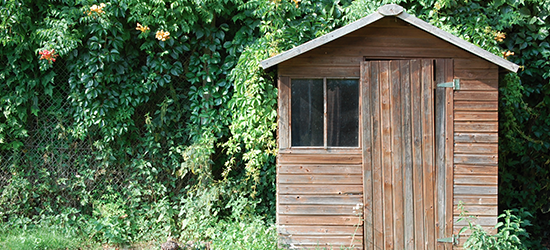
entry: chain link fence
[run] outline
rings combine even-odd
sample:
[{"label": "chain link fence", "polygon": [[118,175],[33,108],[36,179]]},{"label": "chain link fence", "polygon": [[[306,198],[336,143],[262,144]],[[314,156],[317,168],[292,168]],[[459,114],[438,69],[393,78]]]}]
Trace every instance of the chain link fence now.
[{"label": "chain link fence", "polygon": [[[36,193],[38,197],[30,197],[28,201],[38,203],[55,203],[55,207],[74,207],[79,208],[83,203],[81,193],[93,193],[94,197],[100,197],[104,194],[117,192],[127,187],[129,183],[135,183],[140,180],[132,180],[134,174],[127,168],[132,159],[107,161],[98,156],[103,154],[94,146],[95,136],[99,135],[99,127],[92,127],[87,138],[77,138],[71,134],[69,130],[75,124],[72,115],[74,108],[69,100],[70,93],[68,82],[70,75],[68,68],[61,59],[53,65],[56,74],[53,92],[52,96],[41,96],[34,105],[39,106],[39,116],[31,115],[27,124],[28,135],[23,142],[23,146],[17,150],[0,150],[0,196],[10,186],[17,175],[24,175],[23,179],[29,183],[32,188],[28,193]],[[145,114],[154,114],[160,109],[159,105],[167,98],[173,97],[175,91],[179,91],[179,96],[186,95],[187,87],[179,87],[175,90],[168,88],[159,88],[149,96],[149,100],[135,108],[132,118],[135,124],[132,133],[145,134],[147,130],[145,122]],[[172,86],[185,86],[185,79],[172,77]],[[0,205],[0,215],[7,207]],[[20,197],[12,197],[20,202],[25,200]],[[17,196],[17,191],[8,195]],[[184,66],[189,62],[183,60]],[[180,99],[181,103],[187,99]]]}]

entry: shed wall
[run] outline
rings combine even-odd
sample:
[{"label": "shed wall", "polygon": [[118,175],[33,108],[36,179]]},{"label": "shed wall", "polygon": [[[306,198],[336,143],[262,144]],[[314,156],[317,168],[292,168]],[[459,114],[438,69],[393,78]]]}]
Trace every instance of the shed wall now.
[{"label": "shed wall", "polygon": [[[394,17],[387,17],[353,33],[282,63],[278,65],[279,78],[288,81],[288,77],[360,77],[360,62],[366,59],[454,58],[454,77],[461,80],[461,90],[454,91],[454,208],[455,223],[460,213],[458,205],[461,200],[464,204],[464,209],[477,218],[476,222],[488,230],[492,229],[497,222],[498,176],[498,66],[445,42]],[[289,173],[284,172],[293,167],[300,167],[300,153],[307,152],[288,148],[288,139],[289,132],[288,117],[284,119],[286,103],[279,101],[279,113],[281,117],[279,127],[280,150],[278,160],[278,225],[287,225],[288,194],[280,192],[286,188]],[[312,180],[313,174],[296,172],[291,174],[295,181]],[[292,196],[306,195],[305,191],[296,188]],[[454,233],[458,232],[465,224],[461,222],[454,225]],[[299,220],[294,220],[293,227],[307,226],[307,223],[300,224]],[[284,160],[292,155],[296,161],[291,164]],[[294,199],[296,207],[306,201]],[[308,166],[314,166],[320,162],[309,161]],[[339,171],[330,174],[342,175],[347,173]],[[331,185],[339,184],[335,178]],[[323,195],[309,192],[307,195]],[[326,188],[328,183],[320,183]],[[357,166],[362,162],[351,164]]]}]

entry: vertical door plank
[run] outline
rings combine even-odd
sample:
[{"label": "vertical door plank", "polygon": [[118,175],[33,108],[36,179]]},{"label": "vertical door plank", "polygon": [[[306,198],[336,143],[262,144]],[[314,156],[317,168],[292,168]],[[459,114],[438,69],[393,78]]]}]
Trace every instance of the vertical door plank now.
[{"label": "vertical door plank", "polygon": [[422,120],[423,142],[422,148],[423,154],[423,161],[424,201],[424,221],[426,248],[427,250],[431,250],[435,249],[435,229],[434,206],[434,175],[433,154],[434,150],[433,135],[433,87],[433,83],[432,60],[422,60],[422,113]]},{"label": "vertical door plank", "polygon": [[[446,237],[450,237],[453,232],[453,225],[454,221],[453,214],[453,202],[454,198],[453,191],[454,193],[453,186],[454,174],[453,170],[454,156],[454,121],[454,90],[447,87],[445,95],[446,105],[445,109],[446,119],[445,135],[446,141],[445,162],[446,174],[445,179],[446,187],[445,204],[446,210],[445,233]],[[452,59],[445,59],[445,81],[448,82],[454,78],[454,64]],[[448,245],[445,249],[452,250],[452,245]]]},{"label": "vertical door plank", "polygon": [[414,224],[414,209],[413,174],[412,143],[411,105],[411,96],[410,65],[409,61],[401,61],[400,67],[401,79],[401,94],[402,126],[402,140],[403,168],[403,185],[404,207],[403,221],[404,221],[404,250],[414,250],[414,244],[415,231]]},{"label": "vertical door plank", "polygon": [[[436,214],[435,218],[436,232],[436,238],[445,238],[445,215],[446,209],[445,205],[446,185],[445,181],[446,173],[445,157],[446,147],[446,112],[446,88],[442,87],[437,87],[435,100],[436,104],[435,109],[436,116],[435,125],[435,147],[436,181],[435,196]],[[436,74],[435,72],[436,80],[436,84],[445,82],[445,59],[437,59],[435,64]],[[437,250],[444,250],[447,243],[437,243]]]},{"label": "vertical door plank", "polygon": [[361,62],[361,78],[360,82],[361,90],[361,96],[362,130],[363,170],[363,200],[364,208],[363,206],[364,226],[364,248],[367,250],[374,250],[373,239],[373,219],[372,178],[372,139],[371,135],[372,131],[371,127],[372,127],[371,121],[372,117],[370,96],[371,98],[370,67],[370,62]]},{"label": "vertical door plank", "polygon": [[380,62],[371,62],[370,78],[371,88],[371,95],[370,102],[377,105],[373,106],[371,123],[372,125],[372,159],[373,193],[373,219],[374,249],[384,249],[383,201],[382,190],[382,151],[380,108],[380,99],[379,95],[380,91],[379,70]]},{"label": "vertical door plank", "polygon": [[281,76],[279,79],[279,93],[280,93],[278,98],[279,108],[278,112],[279,116],[279,132],[278,136],[279,142],[279,149],[288,149],[290,144],[289,141],[290,136],[289,133],[290,109],[290,77]]},{"label": "vertical door plank", "polygon": [[392,145],[392,149],[391,153],[392,157],[393,173],[393,212],[394,234],[394,249],[404,249],[404,200],[403,191],[402,148],[402,113],[401,94],[402,88],[401,84],[400,61],[391,61],[390,65],[391,73],[391,109]]},{"label": "vertical door plank", "polygon": [[386,249],[394,249],[393,236],[393,191],[392,168],[392,150],[391,145],[392,141],[391,134],[392,133],[391,120],[390,79],[390,69],[389,61],[382,61],[380,64],[380,78],[381,120],[382,158],[383,200],[383,208],[384,240]]},{"label": "vertical door plank", "polygon": [[421,68],[421,60],[411,60],[411,86],[412,130],[412,153],[413,173],[414,195],[414,200],[415,242],[415,250],[421,250],[425,249],[424,230],[424,220],[423,181],[423,165],[422,150],[421,150],[423,138],[422,122],[422,114],[421,97],[422,93]]}]

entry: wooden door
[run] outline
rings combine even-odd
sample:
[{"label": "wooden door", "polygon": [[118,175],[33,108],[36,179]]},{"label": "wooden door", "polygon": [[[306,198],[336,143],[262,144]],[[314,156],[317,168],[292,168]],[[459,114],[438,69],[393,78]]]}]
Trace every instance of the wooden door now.
[{"label": "wooden door", "polygon": [[361,66],[362,115],[363,133],[362,141],[364,178],[364,239],[365,249],[452,249],[451,243],[439,243],[437,239],[451,237],[452,227],[452,124],[452,89],[441,89],[436,91],[436,82],[452,79],[452,60],[436,60],[420,59],[409,60],[364,61]]}]

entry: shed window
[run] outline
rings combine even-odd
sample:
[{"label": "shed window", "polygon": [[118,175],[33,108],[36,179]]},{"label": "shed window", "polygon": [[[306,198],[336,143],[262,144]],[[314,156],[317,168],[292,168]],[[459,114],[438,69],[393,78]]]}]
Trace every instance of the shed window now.
[{"label": "shed window", "polygon": [[291,79],[291,146],[328,147],[358,147],[359,115],[359,83],[358,79],[323,79]]}]

